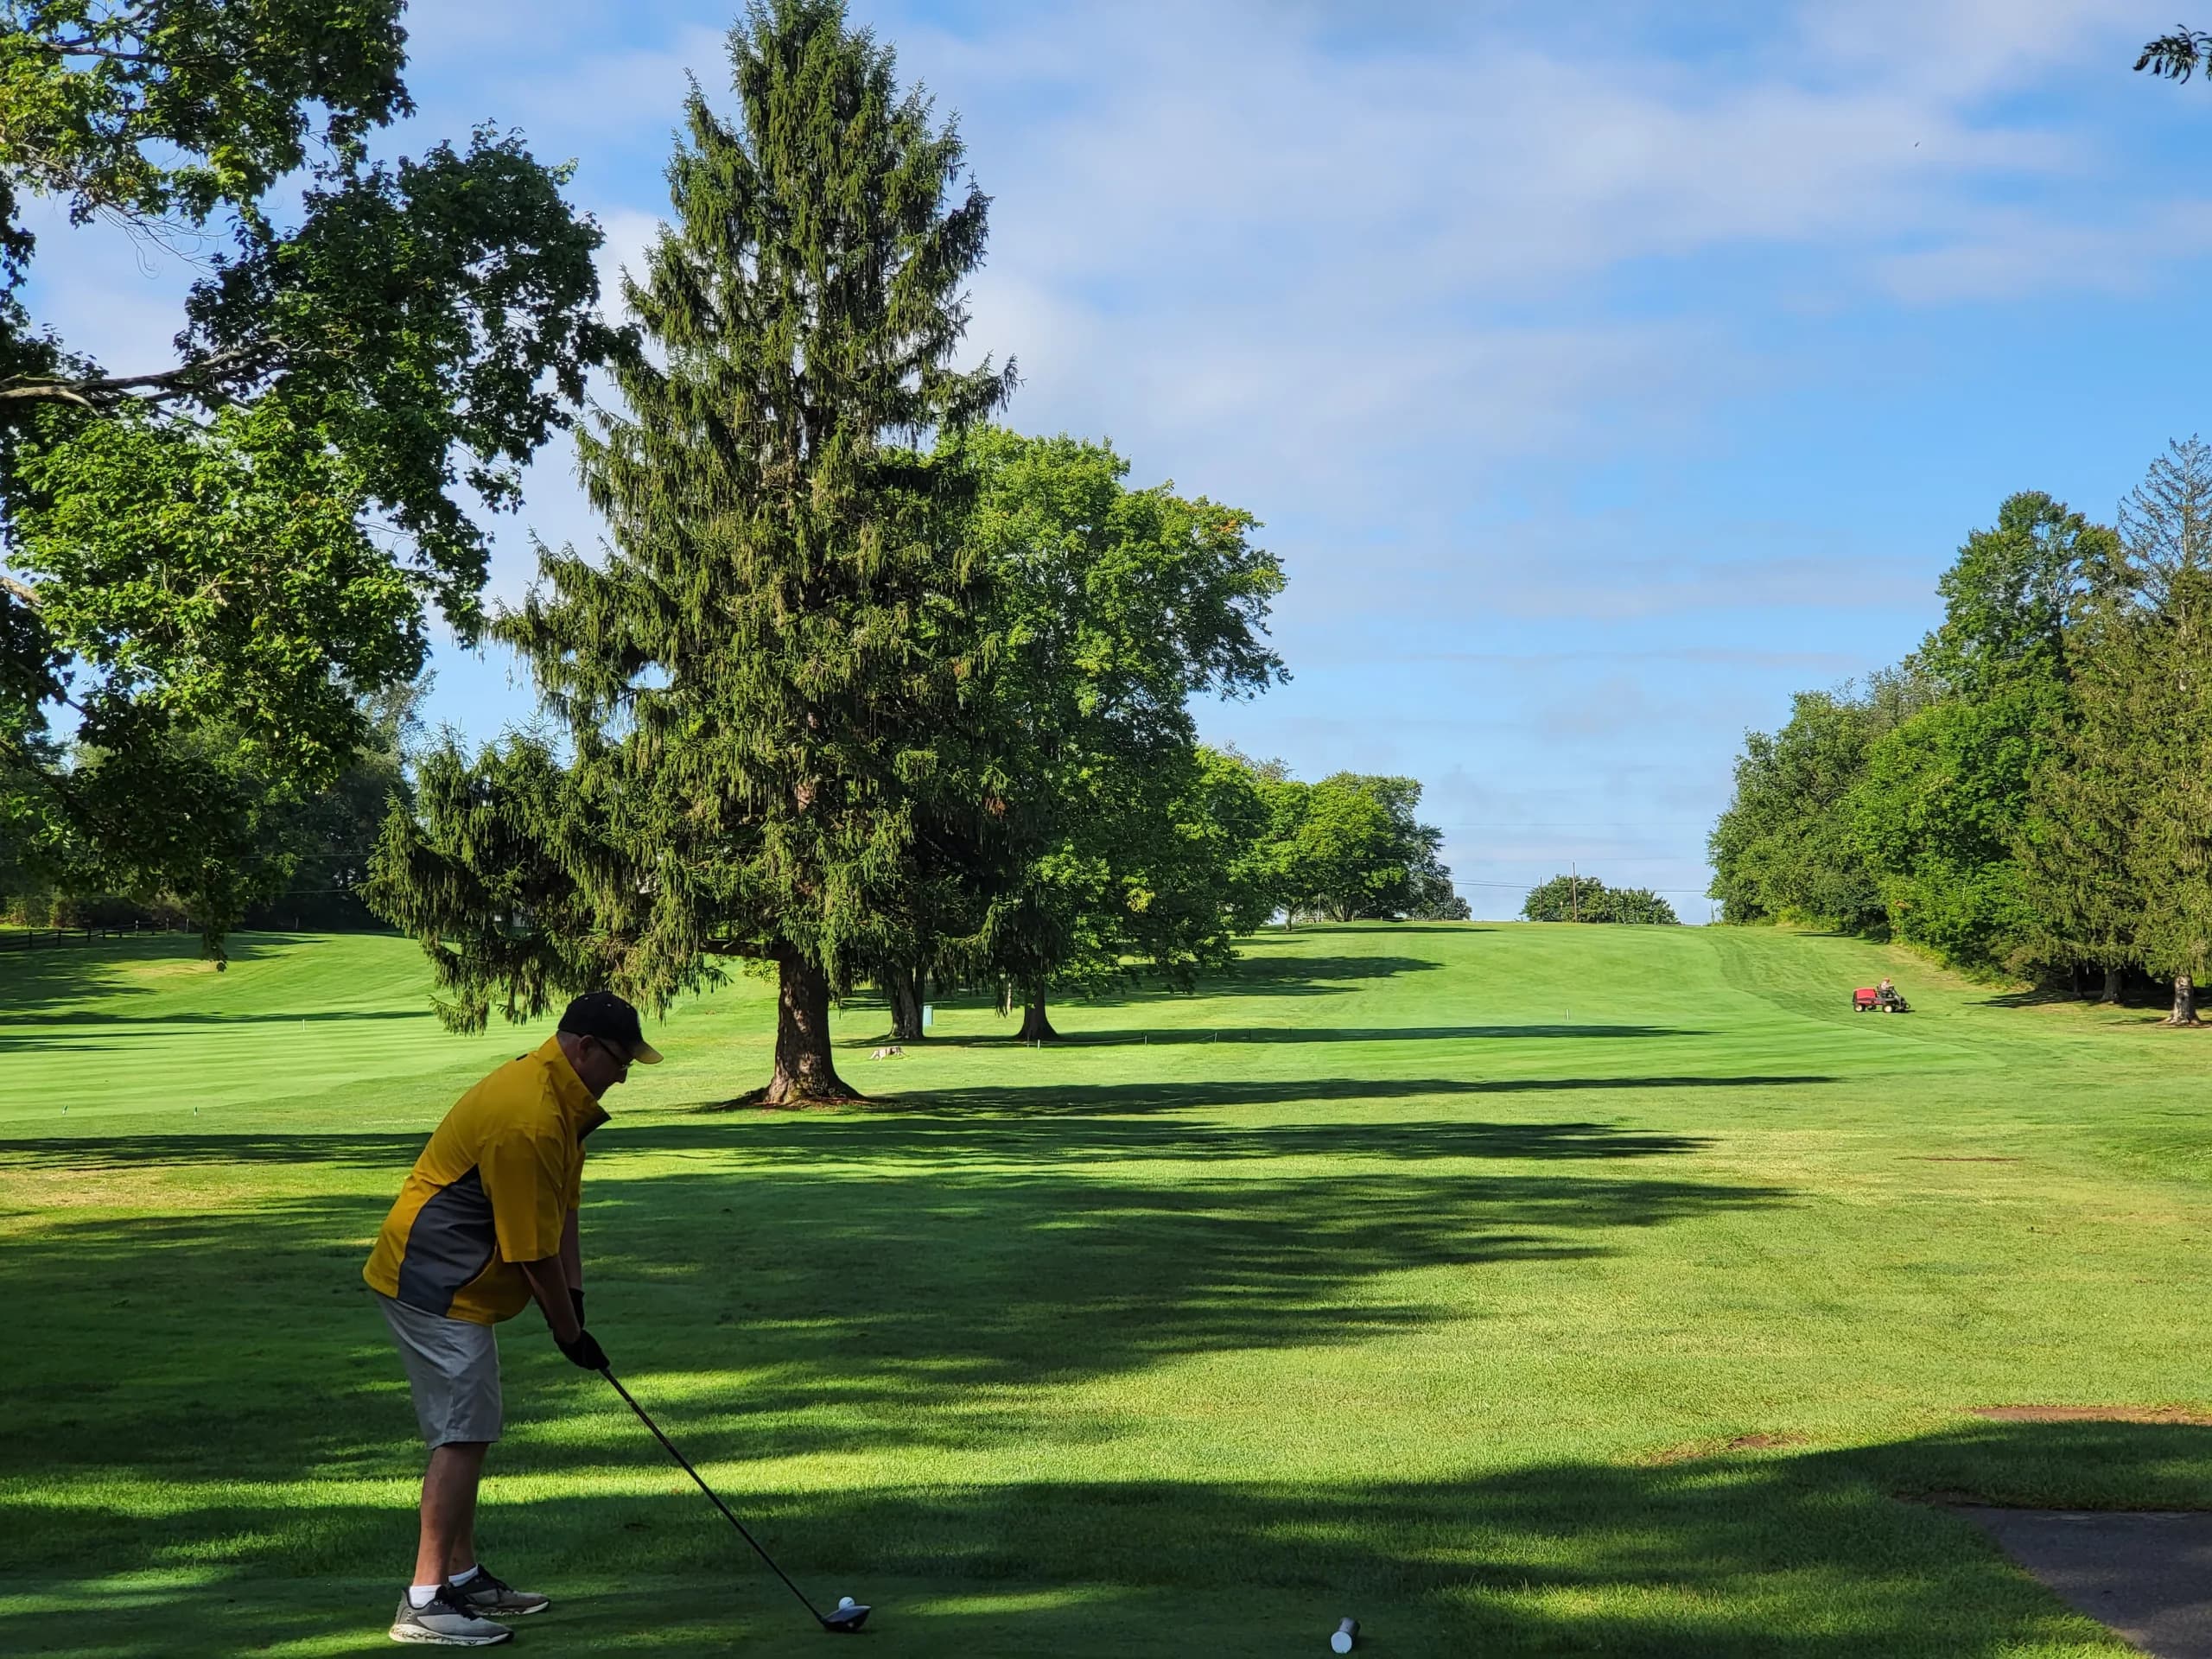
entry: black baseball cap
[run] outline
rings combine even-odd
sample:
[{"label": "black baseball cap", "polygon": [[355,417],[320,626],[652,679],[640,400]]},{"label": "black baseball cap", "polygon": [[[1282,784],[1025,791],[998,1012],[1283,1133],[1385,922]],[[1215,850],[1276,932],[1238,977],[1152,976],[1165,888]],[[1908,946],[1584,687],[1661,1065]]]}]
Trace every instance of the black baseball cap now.
[{"label": "black baseball cap", "polygon": [[585,994],[570,1001],[556,1027],[562,1033],[600,1039],[620,1049],[633,1061],[648,1065],[659,1064],[664,1057],[644,1040],[639,1013],[630,1002],[612,992],[601,990]]}]

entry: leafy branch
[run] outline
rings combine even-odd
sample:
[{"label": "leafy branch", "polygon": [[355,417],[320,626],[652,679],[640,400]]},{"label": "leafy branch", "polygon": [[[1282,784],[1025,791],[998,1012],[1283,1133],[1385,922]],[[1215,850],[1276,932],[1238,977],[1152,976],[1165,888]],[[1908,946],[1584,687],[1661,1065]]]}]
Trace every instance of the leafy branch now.
[{"label": "leafy branch", "polygon": [[2190,29],[2184,27],[2147,42],[2133,67],[2137,72],[2150,71],[2154,76],[2180,82],[2189,80],[2193,73],[2212,59],[2212,32]]}]

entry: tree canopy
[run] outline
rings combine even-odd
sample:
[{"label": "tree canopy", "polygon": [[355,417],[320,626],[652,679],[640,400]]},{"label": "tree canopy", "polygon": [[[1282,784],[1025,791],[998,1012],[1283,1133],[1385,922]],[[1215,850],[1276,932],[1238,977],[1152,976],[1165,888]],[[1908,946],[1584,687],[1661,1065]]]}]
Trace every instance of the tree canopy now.
[{"label": "tree canopy", "polygon": [[1281,659],[1265,643],[1268,607],[1284,582],[1277,560],[1251,543],[1252,514],[1160,486],[1128,488],[1127,463],[1109,446],[1071,438],[1031,439],[993,428],[963,439],[959,458],[978,475],[978,497],[967,536],[982,588],[993,659],[984,677],[992,765],[1002,779],[1019,868],[982,925],[982,950],[963,966],[1001,978],[1025,1006],[1025,1035],[1034,1040],[1051,1034],[1043,1008],[1047,992],[1097,988],[1141,969],[1186,990],[1198,969],[1225,964],[1233,933],[1249,925],[1249,843],[1262,810],[1237,773],[1200,754],[1190,699],[1255,696],[1284,677]]},{"label": "tree canopy", "polygon": [[1269,810],[1272,880],[1278,906],[1289,921],[1401,918],[1415,913],[1438,919],[1463,919],[1467,911],[1455,893],[1440,854],[1444,833],[1416,817],[1423,786],[1413,778],[1338,772],[1309,785],[1292,778],[1278,762],[1255,766],[1255,778]]},{"label": "tree canopy", "polygon": [[[475,629],[486,548],[481,516],[517,505],[520,467],[569,417],[588,370],[613,344],[596,315],[596,227],[563,200],[563,171],[537,163],[519,137],[489,129],[394,160],[372,154],[374,131],[409,111],[399,0],[332,8],[296,0],[0,0],[0,820],[13,830],[13,858],[46,879],[169,893],[205,921],[213,949],[241,904],[235,868],[265,801],[308,798],[341,773],[368,734],[361,698],[410,680],[423,665],[424,607],[435,604],[465,636]],[[213,239],[181,307],[175,355],[164,362],[105,365],[30,312],[22,294],[40,248],[23,212],[34,196],[64,201],[72,223],[120,226],[149,259],[175,259]],[[73,735],[98,766],[64,765],[62,740]]]}]

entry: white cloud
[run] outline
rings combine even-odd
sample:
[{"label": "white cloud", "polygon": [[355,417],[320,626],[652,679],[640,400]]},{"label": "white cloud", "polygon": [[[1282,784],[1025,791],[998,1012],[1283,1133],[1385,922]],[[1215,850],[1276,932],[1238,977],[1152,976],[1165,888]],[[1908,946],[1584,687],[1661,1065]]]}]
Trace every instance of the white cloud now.
[{"label": "white cloud", "polygon": [[[1268,519],[1478,499],[1526,466],[1598,447],[1665,454],[1707,443],[1710,412],[1745,389],[1804,372],[1745,331],[1740,301],[1700,294],[1700,274],[1758,259],[1792,262],[1757,302],[1775,313],[2007,299],[2164,280],[2204,239],[2169,233],[2199,213],[2096,188],[2111,162],[2101,135],[2019,96],[2089,61],[2124,66],[2141,29],[2105,0],[1888,0],[1847,9],[1808,4],[1744,29],[1742,48],[1710,62],[1656,50],[1651,28],[1556,38],[1554,10],[1442,9],[1420,25],[1347,48],[1342,15],[1245,0],[1217,4],[1005,10],[963,33],[887,15],[906,68],[962,111],[980,180],[995,195],[993,258],[976,286],[974,348],[1020,359],[1019,424],[1113,435],[1148,475],[1256,505]],[[1622,613],[1705,602],[1677,573]],[[1847,603],[1890,602],[1906,577],[1879,571],[1843,590]],[[1766,590],[1812,591],[1784,573],[1753,581]],[[1707,588],[1730,588],[1739,572],[1712,569]],[[1614,8],[1648,26],[1660,9]]]}]

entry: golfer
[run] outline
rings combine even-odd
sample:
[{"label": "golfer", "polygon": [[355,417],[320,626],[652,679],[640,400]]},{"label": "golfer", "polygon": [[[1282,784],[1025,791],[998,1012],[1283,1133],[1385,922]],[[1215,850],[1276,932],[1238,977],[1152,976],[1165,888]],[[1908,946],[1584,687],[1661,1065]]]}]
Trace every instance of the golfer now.
[{"label": "golfer", "polygon": [[476,1498],[486,1450],[502,1430],[501,1388],[493,1325],[519,1314],[534,1297],[563,1354],[576,1365],[598,1371],[609,1362],[585,1326],[578,1213],[584,1137],[608,1118],[599,1100],[638,1063],[657,1064],[663,1057],[645,1042],[635,1007],[604,990],[570,1002],[552,1039],[484,1077],[449,1109],[412,1167],[363,1271],[397,1345],[429,1456],[420,1508],[420,1540],[411,1581],[388,1632],[394,1641],[463,1646],[487,1646],[512,1639],[512,1630],[492,1620],[539,1612],[550,1605],[547,1597],[512,1588],[480,1562],[473,1534]]}]

